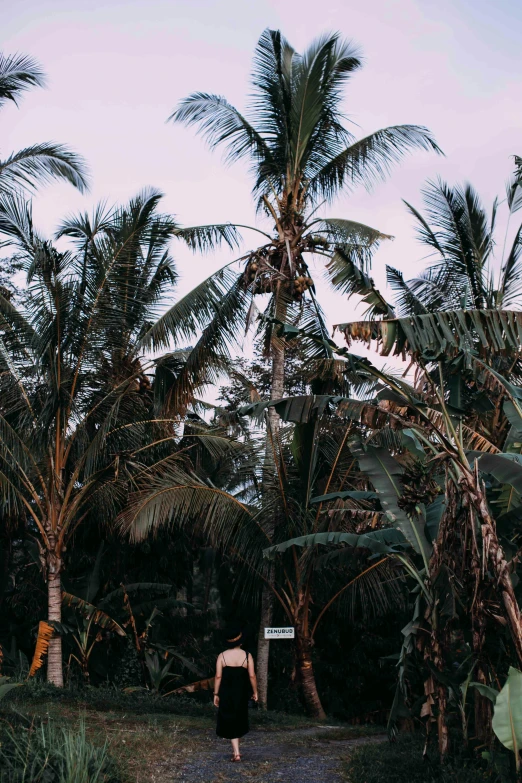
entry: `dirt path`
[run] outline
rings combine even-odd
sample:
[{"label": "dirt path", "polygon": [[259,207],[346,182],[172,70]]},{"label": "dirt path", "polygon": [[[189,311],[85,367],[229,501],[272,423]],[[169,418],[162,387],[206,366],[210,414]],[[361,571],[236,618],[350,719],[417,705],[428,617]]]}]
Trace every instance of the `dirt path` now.
[{"label": "dirt path", "polygon": [[347,757],[351,748],[364,743],[380,742],[386,739],[386,735],[375,735],[350,739],[334,739],[336,731],[332,729],[331,740],[328,736],[328,730],[321,728],[277,732],[273,731],[252,731],[242,742],[242,763],[231,764],[230,744],[217,738],[213,732],[200,732],[200,737],[194,738],[193,749],[190,736],[186,735],[185,761],[180,770],[172,776],[165,770],[166,776],[157,780],[162,782],[173,781],[181,783],[232,783],[236,781],[253,781],[260,783],[342,783],[343,779],[341,772],[342,760]]}]

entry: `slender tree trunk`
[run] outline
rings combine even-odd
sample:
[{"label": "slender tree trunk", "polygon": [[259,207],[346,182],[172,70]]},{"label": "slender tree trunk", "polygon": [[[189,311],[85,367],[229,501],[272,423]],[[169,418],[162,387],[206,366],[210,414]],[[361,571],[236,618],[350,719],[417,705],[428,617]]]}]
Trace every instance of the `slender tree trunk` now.
[{"label": "slender tree trunk", "polygon": [[[273,595],[270,589],[263,584],[261,600],[261,610],[258,641],[256,669],[258,690],[258,703],[261,709],[267,710],[268,686],[268,673],[269,661],[270,641],[264,638],[264,628],[271,626],[273,614]],[[272,578],[273,568],[271,565],[269,578]]]},{"label": "slender tree trunk", "polygon": [[[62,589],[61,582],[62,560],[51,551],[47,556],[48,613],[48,621],[61,623],[62,615]],[[54,633],[50,641],[48,652],[47,681],[58,687],[63,687],[62,637],[59,633]]]},{"label": "slender tree trunk", "polygon": [[[256,670],[257,674],[259,705],[262,709],[267,709],[268,691],[268,676],[270,641],[264,638],[264,628],[271,626],[273,615],[273,594],[268,586],[264,585],[262,589],[260,625],[259,626]],[[271,399],[283,398],[284,392],[285,351],[282,345],[272,343],[272,364]],[[268,463],[274,461],[274,449],[277,450],[279,435],[280,418],[274,408],[270,408],[268,414],[268,425],[266,458]],[[272,540],[276,525],[272,523],[267,532]],[[273,580],[274,568],[271,564],[268,576],[269,581]]]},{"label": "slender tree trunk", "polygon": [[318,693],[313,669],[313,665],[311,655],[311,641],[303,631],[302,625],[296,622],[296,641],[297,665],[303,696],[308,714],[312,717],[321,720],[326,719],[326,714],[324,710]]},{"label": "slender tree trunk", "polygon": [[186,588],[186,600],[189,605],[186,610],[187,617],[191,617],[194,616],[194,609],[193,604],[194,596],[193,592],[194,582],[194,562],[192,553],[189,558],[189,564]]}]

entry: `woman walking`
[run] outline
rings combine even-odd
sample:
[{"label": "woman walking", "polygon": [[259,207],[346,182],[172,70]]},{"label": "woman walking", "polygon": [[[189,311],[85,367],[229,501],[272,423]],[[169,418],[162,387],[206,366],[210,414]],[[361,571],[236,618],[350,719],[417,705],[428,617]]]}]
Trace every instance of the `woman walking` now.
[{"label": "woman walking", "polygon": [[241,648],[245,638],[240,628],[232,628],[225,635],[227,649],[218,656],[216,667],[214,694],[214,704],[218,709],[216,734],[220,737],[231,740],[233,755],[231,761],[236,762],[242,761],[239,749],[239,739],[249,732],[248,702],[250,698],[257,702],[258,698],[256,677],[253,659],[250,653],[246,652]]}]

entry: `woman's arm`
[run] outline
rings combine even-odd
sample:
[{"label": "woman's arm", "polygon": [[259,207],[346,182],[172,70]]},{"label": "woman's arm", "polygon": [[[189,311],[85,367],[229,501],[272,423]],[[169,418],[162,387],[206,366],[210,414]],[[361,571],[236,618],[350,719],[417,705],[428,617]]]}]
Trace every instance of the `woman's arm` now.
[{"label": "woman's arm", "polygon": [[258,700],[257,680],[255,672],[254,662],[253,658],[250,653],[248,656],[248,672],[253,691],[253,697],[252,695],[253,700],[257,702]]},{"label": "woman's arm", "polygon": [[219,691],[222,677],[222,673],[223,667],[221,656],[218,656],[216,664],[216,671],[214,685],[214,706],[219,708]]}]

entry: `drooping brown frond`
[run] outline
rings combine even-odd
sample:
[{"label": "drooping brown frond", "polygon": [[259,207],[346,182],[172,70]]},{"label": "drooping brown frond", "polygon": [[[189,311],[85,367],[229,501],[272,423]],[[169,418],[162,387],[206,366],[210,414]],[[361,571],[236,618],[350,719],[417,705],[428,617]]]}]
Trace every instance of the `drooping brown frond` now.
[{"label": "drooping brown frond", "polygon": [[48,651],[51,638],[54,632],[53,627],[44,621],[40,621],[39,626],[35,650],[28,677],[33,677],[42,666],[44,662],[44,658]]},{"label": "drooping brown frond", "polygon": [[167,696],[172,694],[187,693],[192,693],[197,692],[203,690],[212,690],[214,686],[214,678],[208,678],[186,685],[180,687],[163,695]]}]

